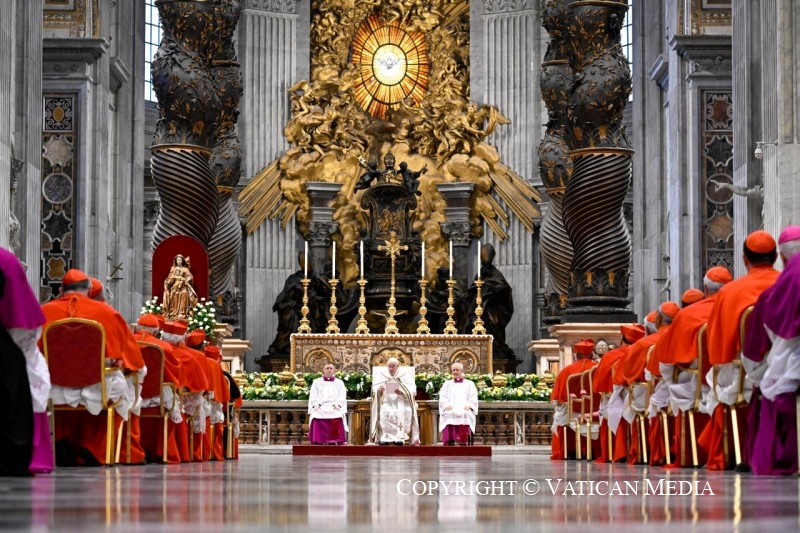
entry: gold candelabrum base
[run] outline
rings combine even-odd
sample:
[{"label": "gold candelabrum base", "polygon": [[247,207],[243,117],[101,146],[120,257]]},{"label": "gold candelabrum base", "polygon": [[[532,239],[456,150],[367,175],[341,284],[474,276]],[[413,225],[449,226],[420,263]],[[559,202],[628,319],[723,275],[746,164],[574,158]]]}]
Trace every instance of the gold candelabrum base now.
[{"label": "gold candelabrum base", "polygon": [[309,320],[307,317],[309,312],[308,303],[308,291],[309,279],[306,277],[301,280],[303,288],[303,294],[301,312],[302,316],[297,332],[300,333],[311,333],[312,331]]},{"label": "gold candelabrum base", "polygon": [[430,329],[428,326],[428,322],[426,318],[427,311],[426,304],[426,300],[425,291],[427,282],[424,278],[420,280],[421,295],[420,300],[420,306],[419,313],[421,317],[418,324],[417,333],[420,334],[430,334]]},{"label": "gold candelabrum base", "polygon": [[484,282],[479,278],[475,280],[477,290],[476,295],[476,307],[475,311],[476,317],[472,331],[473,334],[478,335],[485,335],[486,331],[482,317],[483,310],[482,305],[481,288]]},{"label": "gold candelabrum base", "polygon": [[332,334],[336,334],[340,332],[336,315],[338,311],[336,305],[336,297],[335,290],[338,283],[338,279],[333,278],[330,279],[331,293],[331,305],[329,311],[330,316],[326,330],[326,333]]},{"label": "gold candelabrum base", "polygon": [[395,305],[396,301],[395,296],[395,282],[394,259],[392,255],[391,283],[390,290],[390,297],[388,303],[387,315],[385,327],[385,334],[398,334],[399,332],[395,318],[397,311]]},{"label": "gold candelabrum base", "polygon": [[455,324],[454,316],[455,312],[454,305],[454,292],[455,280],[451,277],[447,280],[448,290],[448,303],[447,312],[448,318],[445,324],[443,334],[450,334],[454,335],[458,333]]},{"label": "gold candelabrum base", "polygon": [[365,285],[367,284],[367,280],[362,277],[357,283],[360,285],[360,291],[359,306],[358,310],[359,316],[355,333],[360,334],[369,334],[370,331],[365,316],[367,310],[365,306]]}]

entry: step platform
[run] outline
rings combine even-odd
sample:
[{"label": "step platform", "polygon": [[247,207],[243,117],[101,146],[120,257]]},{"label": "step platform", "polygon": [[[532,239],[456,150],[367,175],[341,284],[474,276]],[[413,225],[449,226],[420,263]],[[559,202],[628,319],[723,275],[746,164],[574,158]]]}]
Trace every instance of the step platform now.
[{"label": "step platform", "polygon": [[304,444],[292,446],[292,455],[303,456],[326,456],[345,457],[349,456],[360,457],[486,457],[492,457],[492,447],[484,445],[468,446],[420,445],[416,446],[406,445],[401,446],[391,445],[321,445]]}]

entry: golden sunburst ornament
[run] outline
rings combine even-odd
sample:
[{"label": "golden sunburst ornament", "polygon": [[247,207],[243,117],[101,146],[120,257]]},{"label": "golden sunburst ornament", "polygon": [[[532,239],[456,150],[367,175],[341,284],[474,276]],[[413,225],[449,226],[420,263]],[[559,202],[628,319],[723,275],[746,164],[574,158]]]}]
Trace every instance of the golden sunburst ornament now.
[{"label": "golden sunburst ornament", "polygon": [[355,97],[361,107],[373,117],[385,120],[389,109],[397,108],[404,99],[411,97],[416,106],[421,101],[428,86],[430,67],[426,38],[422,32],[407,32],[401,26],[399,21],[384,22],[377,14],[373,14],[362,23],[355,36],[352,49],[352,61],[358,68],[359,76],[355,84]]}]

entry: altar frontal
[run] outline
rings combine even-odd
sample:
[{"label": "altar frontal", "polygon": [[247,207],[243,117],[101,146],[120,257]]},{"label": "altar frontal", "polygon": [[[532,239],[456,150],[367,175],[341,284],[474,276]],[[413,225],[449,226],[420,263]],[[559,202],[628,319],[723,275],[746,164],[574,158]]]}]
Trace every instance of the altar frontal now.
[{"label": "altar frontal", "polygon": [[463,365],[465,374],[492,374],[492,335],[430,335],[342,334],[333,335],[323,334],[292,334],[291,339],[291,369],[292,373],[321,372],[326,363],[332,363],[343,372],[371,372],[372,367],[385,365],[389,358],[394,357],[404,366],[414,366],[416,372],[448,374],[452,364],[458,362]]}]

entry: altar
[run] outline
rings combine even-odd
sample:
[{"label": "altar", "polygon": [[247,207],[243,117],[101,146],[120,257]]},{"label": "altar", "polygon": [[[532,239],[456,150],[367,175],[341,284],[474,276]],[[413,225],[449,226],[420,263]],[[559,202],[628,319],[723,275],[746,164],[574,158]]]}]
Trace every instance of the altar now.
[{"label": "altar", "polygon": [[414,366],[416,373],[427,373],[448,374],[452,364],[459,361],[467,374],[492,374],[492,335],[400,334],[291,334],[291,354],[290,365],[292,373],[321,372],[325,363],[331,362],[340,372],[362,372],[371,373],[373,365],[385,365],[389,358],[393,357],[399,360],[401,365]]}]

